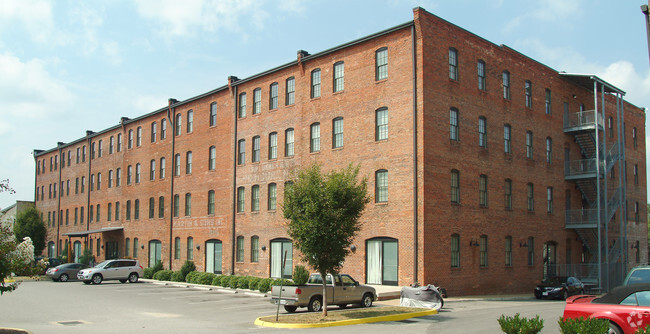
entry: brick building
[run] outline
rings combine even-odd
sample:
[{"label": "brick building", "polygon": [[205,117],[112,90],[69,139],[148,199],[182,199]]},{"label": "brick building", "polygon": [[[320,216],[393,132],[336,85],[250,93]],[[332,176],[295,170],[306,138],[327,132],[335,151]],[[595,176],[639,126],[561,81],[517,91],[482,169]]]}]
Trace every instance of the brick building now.
[{"label": "brick building", "polygon": [[[45,151],[35,150],[36,174],[35,202],[48,224],[48,256],[59,254],[68,241],[78,255],[85,246],[98,258],[135,257],[147,266],[158,260],[176,270],[187,260],[193,260],[199,269],[218,273],[277,277],[290,274],[292,266],[300,262],[285,229],[281,211],[282,193],[292,170],[317,162],[327,170],[358,163],[362,174],[368,177],[373,199],[362,216],[363,227],[342,270],[369,284],[407,285],[417,281],[445,286],[452,295],[530,291],[533,283],[551,274],[573,274],[606,287],[619,281],[626,268],[647,261],[646,183],[644,110],[622,100],[624,92],[595,76],[560,73],[505,46],[494,44],[418,8],[414,9],[414,20],[316,54],[298,51],[297,60],[245,79],[229,76],[227,85],[181,102],[170,98],[168,106],[134,119],[122,118],[119,124]],[[289,250],[288,270],[281,274],[279,253]]]}]

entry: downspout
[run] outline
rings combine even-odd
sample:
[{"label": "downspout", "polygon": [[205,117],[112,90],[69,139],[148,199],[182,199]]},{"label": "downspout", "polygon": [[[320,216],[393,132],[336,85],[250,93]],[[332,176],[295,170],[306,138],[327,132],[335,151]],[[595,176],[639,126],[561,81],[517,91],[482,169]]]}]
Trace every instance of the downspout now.
[{"label": "downspout", "polygon": [[[57,199],[57,210],[56,214],[57,218],[59,218],[57,222],[57,244],[59,241],[60,233],[60,229],[62,217],[63,216],[60,212],[61,200],[61,192],[59,188],[59,195]],[[59,167],[58,172],[58,176],[57,185],[60,186],[61,180],[61,170]],[[57,160],[59,156],[60,158],[61,150],[61,144],[63,143],[58,143],[58,155]],[[57,252],[62,250],[57,249]]]},{"label": "downspout", "polygon": [[[86,211],[86,225],[87,229],[85,230],[89,231],[89,212],[91,188],[89,186],[88,188],[87,196]],[[88,179],[90,183],[92,170],[91,168],[94,152],[91,152],[90,157],[88,161]],[[88,146],[92,151],[91,139],[90,135],[92,134],[91,130],[86,132],[87,136],[87,140]],[[86,250],[88,247],[89,240],[89,236],[87,233],[85,237],[86,239]]]},{"label": "downspout", "polygon": [[171,158],[170,160],[172,168],[171,167],[170,195],[170,199],[169,242],[169,269],[172,270],[172,251],[173,229],[174,207],[174,181],[176,172],[175,157],[175,139],[176,135],[175,112],[175,108],[172,107],[173,103],[177,102],[176,100],[170,98],[168,101],[168,112],[167,116],[168,120],[171,125],[172,147]]},{"label": "downspout", "polygon": [[413,263],[414,283],[418,283],[418,207],[418,150],[417,141],[418,137],[417,132],[417,84],[416,47],[415,25],[411,25],[412,45],[412,52],[413,98],[412,114],[413,122],[413,191]]},{"label": "downspout", "polygon": [[[234,103],[234,133],[233,135],[234,139],[233,160],[233,176],[232,211],[231,234],[231,275],[234,275],[235,271],[235,250],[236,252],[235,246],[236,238],[235,234],[236,222],[235,224],[236,216],[237,194],[237,148],[238,135],[237,137],[238,121],[237,109],[238,99],[238,90],[236,85],[233,85]],[[231,78],[228,79],[231,81]]]}]

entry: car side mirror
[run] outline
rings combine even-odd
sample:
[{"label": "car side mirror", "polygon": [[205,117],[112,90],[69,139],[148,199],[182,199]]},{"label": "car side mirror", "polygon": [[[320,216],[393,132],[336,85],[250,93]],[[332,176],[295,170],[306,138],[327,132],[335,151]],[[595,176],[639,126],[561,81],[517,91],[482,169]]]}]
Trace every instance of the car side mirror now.
[{"label": "car side mirror", "polygon": [[355,281],[354,284],[354,286],[359,286],[359,282],[357,281]]}]

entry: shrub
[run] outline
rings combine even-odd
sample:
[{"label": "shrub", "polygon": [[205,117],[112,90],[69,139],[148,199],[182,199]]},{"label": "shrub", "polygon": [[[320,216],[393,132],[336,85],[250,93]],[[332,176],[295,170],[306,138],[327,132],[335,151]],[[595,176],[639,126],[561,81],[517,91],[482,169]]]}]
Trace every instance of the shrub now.
[{"label": "shrub", "polygon": [[272,285],[273,286],[281,286],[279,285],[286,286],[290,286],[294,285],[293,281],[291,280],[281,278],[277,278],[273,280]]},{"label": "shrub", "polygon": [[163,270],[163,265],[161,261],[157,261],[153,267],[152,266],[153,271],[153,275],[158,272],[158,271]]},{"label": "shrub", "polygon": [[188,283],[194,283],[194,277],[199,273],[196,271],[192,271],[186,275],[185,280]]},{"label": "shrub", "polygon": [[83,252],[83,256],[82,254],[79,258],[79,262],[83,264],[90,265],[91,260],[93,259],[93,255],[91,251],[89,249],[85,249]]},{"label": "shrub", "polygon": [[153,276],[153,280],[154,279],[162,281],[170,281],[173,271],[171,270],[159,270],[161,271],[157,271]]},{"label": "shrub", "polygon": [[293,275],[293,280],[295,283],[295,285],[304,285],[306,284],[308,280],[310,275],[306,268],[303,266],[299,265],[294,268]]},{"label": "shrub", "polygon": [[251,276],[244,276],[239,279],[237,287],[241,289],[249,289],[249,284]]},{"label": "shrub", "polygon": [[221,279],[220,284],[222,287],[229,287],[229,283],[232,276],[226,275],[222,275]]},{"label": "shrub", "polygon": [[185,279],[182,272],[180,271],[174,271],[171,276],[171,281],[176,282],[184,282],[185,280]]},{"label": "shrub", "polygon": [[232,276],[232,277],[229,282],[229,287],[233,289],[235,289],[238,287],[239,281],[244,277],[238,276]]},{"label": "shrub", "polygon": [[216,275],[213,279],[211,283],[214,286],[221,286],[221,281],[223,277],[223,275]]},{"label": "shrub", "polygon": [[262,278],[256,277],[251,276],[250,278],[249,276],[248,289],[252,290],[256,290],[258,289],[258,285]]},{"label": "shrub", "polygon": [[275,279],[269,278],[262,278],[258,283],[257,289],[261,292],[264,293],[269,292],[271,289],[271,285],[274,280]]},{"label": "shrub", "polygon": [[609,329],[609,321],[606,319],[585,318],[569,319],[565,319],[560,317],[558,321],[561,333],[566,334],[596,333],[607,333]]},{"label": "shrub", "polygon": [[201,273],[197,280],[198,285],[199,284],[206,285],[211,285],[212,281],[216,275],[217,274],[206,272],[202,273]]},{"label": "shrub", "polygon": [[539,318],[539,314],[534,318],[529,319],[520,317],[520,313],[516,313],[514,317],[507,317],[503,314],[498,320],[502,331],[507,334],[535,334],[540,332],[543,328],[543,324],[544,320]]},{"label": "shrub", "polygon": [[186,276],[191,272],[196,271],[196,267],[194,263],[191,261],[186,261],[181,268],[180,271],[183,277],[183,281],[187,280],[186,279]]},{"label": "shrub", "polygon": [[144,268],[144,277],[145,279],[149,279],[153,278],[154,271],[153,273],[153,268]]}]

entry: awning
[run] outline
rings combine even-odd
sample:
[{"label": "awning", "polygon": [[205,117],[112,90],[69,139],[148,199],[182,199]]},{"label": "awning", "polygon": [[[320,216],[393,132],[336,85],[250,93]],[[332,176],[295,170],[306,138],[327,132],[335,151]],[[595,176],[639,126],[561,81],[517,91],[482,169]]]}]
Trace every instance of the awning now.
[{"label": "awning", "polygon": [[86,236],[90,234],[99,233],[110,232],[114,231],[123,230],[123,227],[107,227],[99,229],[77,232],[73,232],[65,233],[61,234],[64,236],[75,237],[79,237]]}]

